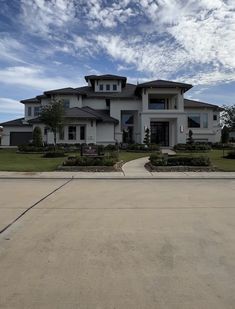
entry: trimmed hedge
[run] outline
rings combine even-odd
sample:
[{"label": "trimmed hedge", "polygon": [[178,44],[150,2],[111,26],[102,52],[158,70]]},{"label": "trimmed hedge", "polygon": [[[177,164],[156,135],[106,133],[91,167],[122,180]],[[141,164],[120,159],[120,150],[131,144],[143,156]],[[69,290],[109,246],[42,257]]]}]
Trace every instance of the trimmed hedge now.
[{"label": "trimmed hedge", "polygon": [[159,151],[160,149],[160,147],[156,144],[152,144],[148,145],[135,143],[136,144],[132,144],[126,145],[128,146],[124,149],[131,151],[139,151],[144,152],[155,151]]},{"label": "trimmed hedge", "polygon": [[102,156],[93,157],[89,156],[78,156],[68,157],[63,164],[65,166],[113,166],[118,160],[118,154],[116,153],[112,153],[111,155],[107,156],[108,155]]},{"label": "trimmed hedge", "polygon": [[60,151],[57,151],[53,152],[47,152],[42,156],[45,158],[52,158],[65,157],[65,153]]},{"label": "trimmed hedge", "polygon": [[151,154],[150,158],[149,159],[152,165],[157,166],[210,166],[211,163],[209,157],[203,156],[194,157],[190,156],[178,156],[166,157],[156,154]]},{"label": "trimmed hedge", "polygon": [[177,151],[187,152],[190,151],[199,151],[197,152],[209,151],[211,150],[211,146],[210,144],[202,143],[195,143],[191,144],[178,144],[174,146],[174,150]]},{"label": "trimmed hedge", "polygon": [[222,149],[220,150],[225,149],[233,149],[234,146],[231,144],[216,143],[213,143],[212,146],[213,149],[218,149],[218,150]]}]

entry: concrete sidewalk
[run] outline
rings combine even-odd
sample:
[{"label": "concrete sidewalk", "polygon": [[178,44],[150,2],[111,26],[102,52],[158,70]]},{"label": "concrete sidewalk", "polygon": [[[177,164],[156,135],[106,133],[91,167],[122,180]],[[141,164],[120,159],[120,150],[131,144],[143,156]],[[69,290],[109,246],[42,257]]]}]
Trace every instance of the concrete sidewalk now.
[{"label": "concrete sidewalk", "polygon": [[235,172],[155,172],[151,173],[147,171],[139,172],[129,170],[123,173],[121,172],[101,172],[103,173],[95,172],[96,173],[90,172],[42,172],[38,173],[20,172],[0,172],[0,179],[72,179],[70,178],[79,179],[235,179]]}]

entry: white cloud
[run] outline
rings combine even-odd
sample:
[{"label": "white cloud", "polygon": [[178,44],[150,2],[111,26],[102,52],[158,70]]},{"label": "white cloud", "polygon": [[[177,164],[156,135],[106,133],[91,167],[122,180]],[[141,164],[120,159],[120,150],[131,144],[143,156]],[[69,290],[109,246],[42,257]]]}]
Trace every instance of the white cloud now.
[{"label": "white cloud", "polygon": [[17,62],[26,63],[22,58],[20,55],[24,50],[24,46],[18,41],[16,39],[12,38],[7,35],[2,35],[0,38],[0,56],[1,60],[4,60]]},{"label": "white cloud", "polygon": [[24,108],[23,104],[22,104],[18,101],[10,98],[6,98],[0,97],[0,114],[23,114]]},{"label": "white cloud", "polygon": [[66,78],[48,75],[44,68],[37,66],[24,67],[22,66],[16,66],[14,67],[9,67],[0,70],[0,82],[4,84],[22,86],[20,87],[25,87],[42,91],[59,88],[68,87],[78,87],[81,83],[81,79],[76,78],[71,78],[71,80]]}]

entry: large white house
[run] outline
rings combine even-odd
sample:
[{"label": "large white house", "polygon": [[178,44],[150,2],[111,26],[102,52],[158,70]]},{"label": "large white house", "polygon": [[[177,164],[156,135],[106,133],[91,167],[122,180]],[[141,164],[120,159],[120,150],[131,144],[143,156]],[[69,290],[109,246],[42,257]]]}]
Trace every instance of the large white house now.
[{"label": "large white house", "polygon": [[76,143],[112,144],[119,143],[143,143],[146,128],[150,129],[152,143],[171,147],[178,143],[185,143],[190,129],[192,130],[194,139],[200,141],[219,142],[221,137],[220,120],[221,107],[206,103],[185,99],[183,95],[193,87],[189,84],[162,80],[156,80],[136,85],[128,83],[126,77],[111,75],[92,75],[84,77],[88,86],[76,88],[68,88],[46,91],[41,95],[21,101],[25,107],[25,117],[0,124],[3,128],[2,146],[15,146],[29,142],[32,138],[32,133],[35,127],[39,126],[42,130],[44,142],[53,144],[53,135],[40,120],[40,108],[54,99],[59,99],[63,101],[65,109],[65,124],[63,132],[58,133],[58,142],[71,144]]}]

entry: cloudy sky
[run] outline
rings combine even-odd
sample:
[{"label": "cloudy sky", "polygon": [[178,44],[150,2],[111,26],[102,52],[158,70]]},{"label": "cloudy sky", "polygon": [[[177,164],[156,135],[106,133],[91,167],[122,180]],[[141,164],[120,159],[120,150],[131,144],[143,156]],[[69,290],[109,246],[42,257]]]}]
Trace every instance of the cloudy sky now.
[{"label": "cloudy sky", "polygon": [[46,90],[71,86],[77,87],[85,84],[83,76],[89,74],[100,74],[109,73],[127,76],[129,81],[133,83],[156,79],[164,79],[182,81],[193,84],[194,88],[187,93],[187,97],[217,104],[233,104],[235,100],[235,0],[105,0],[0,0],[0,121],[21,117],[23,113],[23,106],[18,101],[40,94]]}]

